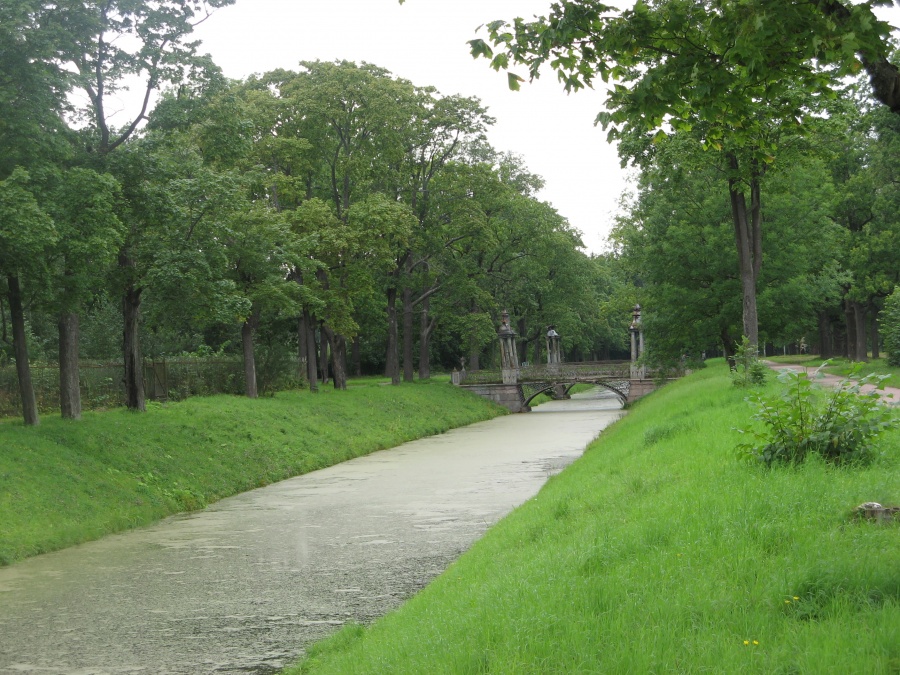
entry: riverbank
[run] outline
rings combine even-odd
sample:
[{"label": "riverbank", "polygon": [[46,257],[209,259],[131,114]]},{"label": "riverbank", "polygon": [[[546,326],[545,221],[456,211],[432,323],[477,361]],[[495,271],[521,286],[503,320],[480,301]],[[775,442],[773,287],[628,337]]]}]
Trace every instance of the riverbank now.
[{"label": "riverbank", "polygon": [[[748,392],[733,387],[723,362],[663,388],[635,405],[627,417],[604,433],[574,465],[551,480],[538,495],[491,529],[468,553],[404,606],[368,627],[349,626],[312,649],[306,661],[289,673],[478,672],[702,672],[889,673],[900,665],[900,542],[897,524],[855,519],[854,507],[866,501],[900,505],[900,432],[894,431],[880,443],[883,455],[869,467],[832,468],[814,460],[798,467],[768,469],[738,461],[735,449],[742,439],[735,428],[747,425],[754,410],[744,401]],[[771,378],[765,392],[777,394],[780,385]]]},{"label": "riverbank", "polygon": [[526,415],[506,415],[424,438],[224,499],[204,510],[169,518],[153,525],[23,561],[0,570],[0,675],[27,672],[60,675],[95,673],[118,675],[273,673],[295,661],[310,646],[348,622],[368,623],[396,608],[442,572],[502,517],[538,493],[547,479],[578,458],[593,439],[622,415],[616,396],[551,402]]},{"label": "riverbank", "polygon": [[442,382],[409,384],[398,387],[382,386],[378,380],[356,380],[345,393],[325,388],[318,394],[287,392],[256,400],[230,396],[195,398],[167,405],[150,404],[146,414],[134,414],[122,409],[88,413],[77,423],[46,417],[38,428],[29,428],[16,421],[0,421],[0,565],[98,538],[105,535],[154,522],[174,513],[199,509],[222,498],[409,441],[496,416],[504,411]]}]

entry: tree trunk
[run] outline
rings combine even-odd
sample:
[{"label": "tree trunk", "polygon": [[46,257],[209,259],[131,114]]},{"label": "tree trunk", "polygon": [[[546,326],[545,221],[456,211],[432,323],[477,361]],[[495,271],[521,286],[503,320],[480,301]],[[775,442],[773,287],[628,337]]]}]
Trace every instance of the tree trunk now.
[{"label": "tree trunk", "polygon": [[331,349],[333,372],[334,388],[338,390],[347,390],[346,362],[346,338],[342,335],[337,334],[328,327],[323,325],[322,330],[327,339]]},{"label": "tree trunk", "polygon": [[857,347],[855,318],[852,304],[849,300],[845,298],[844,303],[844,309],[846,328],[846,350],[845,355],[851,362],[855,358]]},{"label": "tree trunk", "polygon": [[320,322],[320,333],[319,346],[320,348],[319,363],[321,374],[321,380],[322,384],[327,384],[329,379],[329,372],[328,343],[324,327],[324,322]]},{"label": "tree trunk", "polygon": [[304,307],[302,320],[304,325],[305,335],[307,377],[308,378],[310,391],[314,393],[318,393],[318,377],[317,354],[314,323],[308,309]]},{"label": "tree trunk", "polygon": [[868,362],[867,335],[867,327],[866,323],[867,314],[865,305],[859,302],[852,302],[853,312],[853,316],[855,325],[856,345],[855,353],[853,359],[860,362]]},{"label": "tree trunk", "polygon": [[298,379],[302,381],[307,380],[308,373],[307,368],[307,358],[308,350],[307,341],[308,333],[306,327],[305,318],[302,313],[297,320],[298,353],[297,351],[298,363]]},{"label": "tree trunk", "polygon": [[243,353],[245,384],[245,395],[249,398],[254,399],[258,398],[258,391],[255,361],[254,337],[259,321],[259,311],[253,311],[242,326],[241,333]]},{"label": "tree trunk", "polygon": [[424,298],[420,320],[419,353],[419,380],[430,379],[430,337],[436,325],[436,319],[429,316],[430,304],[430,298]]},{"label": "tree trunk", "polygon": [[31,376],[26,337],[24,312],[19,277],[10,274],[7,278],[8,284],[8,298],[10,309],[10,316],[12,327],[14,353],[16,362],[16,367],[24,424],[37,427],[39,420],[36,399]]},{"label": "tree trunk", "polygon": [[[749,214],[745,196],[737,178],[733,177],[729,178],[729,189],[739,266],[739,273],[742,289],[742,306],[743,330],[751,345],[758,348],[758,320],[756,283],[761,266],[761,230],[760,187],[758,178],[755,173],[750,183],[751,203]],[[729,154],[730,167],[735,173],[738,169],[738,161],[735,155]]]},{"label": "tree trunk", "polygon": [[60,400],[61,415],[65,419],[77,420],[81,418],[82,409],[80,391],[79,362],[79,336],[80,332],[79,315],[74,312],[63,312],[58,318],[59,350]]},{"label": "tree trunk", "polygon": [[819,337],[820,355],[822,359],[828,359],[832,358],[834,354],[833,349],[833,344],[831,332],[831,323],[829,319],[827,311],[823,310],[819,312],[818,320],[819,328]]},{"label": "tree trunk", "polygon": [[144,388],[143,371],[139,340],[139,324],[142,289],[136,289],[130,281],[125,289],[123,297],[123,317],[124,321],[123,342],[125,401],[128,408],[132,410],[142,412],[146,411]]},{"label": "tree trunk", "polygon": [[880,334],[879,327],[878,314],[877,310],[872,312],[871,331],[871,343],[872,359],[880,359],[880,350],[879,346]]},{"label": "tree trunk", "polygon": [[722,330],[720,336],[722,342],[723,354],[731,370],[736,370],[736,365],[734,355],[734,342],[727,330]]},{"label": "tree trunk", "polygon": [[352,339],[351,348],[351,361],[353,369],[353,373],[355,377],[362,377],[361,360],[361,341],[359,335],[357,335]]},{"label": "tree trunk", "polygon": [[388,321],[388,332],[386,358],[385,376],[390,377],[393,385],[399,385],[400,382],[398,340],[398,332],[396,302],[397,292],[396,288],[387,288],[387,305],[386,310]]},{"label": "tree trunk", "polygon": [[410,289],[406,289],[402,290],[403,319],[402,350],[403,370],[403,380],[406,382],[412,382],[414,378],[413,347],[413,334],[414,330],[413,325],[414,321],[412,297],[412,293]]}]

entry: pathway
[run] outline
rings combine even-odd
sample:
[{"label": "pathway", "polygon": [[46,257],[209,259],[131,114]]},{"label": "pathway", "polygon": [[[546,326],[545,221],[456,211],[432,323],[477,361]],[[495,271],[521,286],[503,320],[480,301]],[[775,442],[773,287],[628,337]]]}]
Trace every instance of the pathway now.
[{"label": "pathway", "polygon": [[[768,367],[776,371],[789,370],[797,372],[807,371],[811,376],[815,369],[805,365],[795,364],[777,363],[772,361],[764,360],[761,362]],[[889,405],[900,405],[900,388],[892,387],[884,387],[877,391],[880,399]],[[832,387],[837,387],[848,378],[844,377],[823,372],[812,381],[823,386]],[[860,389],[861,393],[869,393],[876,390],[875,385],[865,385]]]},{"label": "pathway", "polygon": [[218,502],[204,511],[163,521],[158,525],[24,561],[0,571],[0,674],[141,675],[274,672],[298,657],[303,647],[325,636],[347,621],[367,622],[386,613],[428,583],[506,513],[535,494],[546,480],[578,457],[603,428],[622,414],[612,394],[602,399],[553,402],[537,408],[535,414],[507,416],[410,443]]}]

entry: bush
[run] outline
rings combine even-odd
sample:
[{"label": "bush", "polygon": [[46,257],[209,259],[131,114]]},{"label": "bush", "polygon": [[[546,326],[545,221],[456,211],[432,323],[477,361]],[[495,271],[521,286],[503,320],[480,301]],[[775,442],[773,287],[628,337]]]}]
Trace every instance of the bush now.
[{"label": "bush", "polygon": [[743,387],[764,385],[768,369],[759,359],[757,346],[751,344],[747,336],[743,336],[741,342],[735,345],[734,366],[732,373],[732,382],[734,386]]},{"label": "bush", "polygon": [[[774,463],[801,463],[811,453],[816,453],[828,462],[836,464],[865,461],[872,457],[872,442],[885,431],[896,425],[896,419],[890,409],[881,402],[876,391],[861,393],[861,387],[867,384],[879,383],[887,377],[872,374],[855,381],[846,380],[829,393],[813,391],[811,377],[805,372],[784,371],[777,378],[788,386],[780,396],[772,398],[758,396],[747,399],[757,405],[758,411],[752,418],[765,424],[764,430],[744,429],[739,431],[754,436],[755,442],[742,443],[738,448],[739,454],[748,459],[761,461],[768,466]],[[818,376],[821,367],[812,374]]]},{"label": "bush", "polygon": [[884,338],[885,348],[887,352],[887,360],[890,365],[900,367],[900,289],[895,289],[893,293],[885,301],[884,308],[881,313],[880,322],[880,328]]}]

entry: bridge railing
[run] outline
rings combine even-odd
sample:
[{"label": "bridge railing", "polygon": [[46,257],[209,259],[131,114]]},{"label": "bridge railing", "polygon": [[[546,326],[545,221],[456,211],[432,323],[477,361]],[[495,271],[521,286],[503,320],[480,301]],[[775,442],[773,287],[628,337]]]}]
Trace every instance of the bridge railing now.
[{"label": "bridge railing", "polygon": [[[559,382],[595,379],[633,379],[634,372],[630,361],[605,361],[603,362],[589,362],[530,365],[521,366],[518,371],[518,382]],[[453,384],[494,384],[503,382],[501,370],[486,369],[475,371],[463,371],[453,374]],[[654,377],[654,372],[644,369],[637,377],[641,379]]]}]

